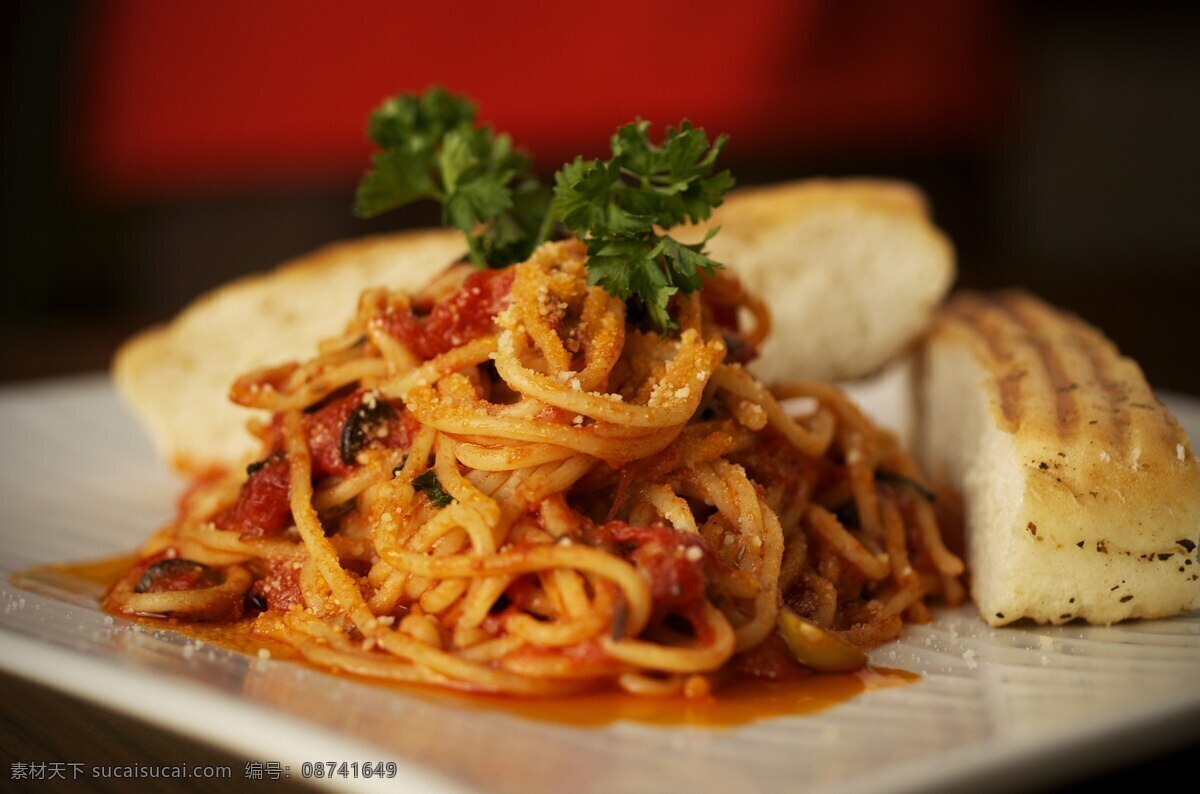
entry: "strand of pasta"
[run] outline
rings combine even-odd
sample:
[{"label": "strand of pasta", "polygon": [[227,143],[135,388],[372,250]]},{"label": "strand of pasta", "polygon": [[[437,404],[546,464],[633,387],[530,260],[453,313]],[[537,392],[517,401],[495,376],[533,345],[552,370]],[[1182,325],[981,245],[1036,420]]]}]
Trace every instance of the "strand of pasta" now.
[{"label": "strand of pasta", "polygon": [[601,644],[607,654],[636,668],[682,673],[712,670],[723,664],[734,653],[737,646],[735,633],[724,615],[707,601],[702,601],[701,608],[702,623],[697,629],[698,634],[709,634],[712,639],[694,647],[672,647],[642,640],[602,637]]},{"label": "strand of pasta", "polygon": [[826,422],[821,422],[815,432],[806,428],[794,420],[785,412],[771,392],[755,380],[739,365],[721,365],[712,378],[717,386],[758,405],[766,412],[768,422],[783,434],[794,447],[813,458],[823,455],[833,438],[832,427]]}]

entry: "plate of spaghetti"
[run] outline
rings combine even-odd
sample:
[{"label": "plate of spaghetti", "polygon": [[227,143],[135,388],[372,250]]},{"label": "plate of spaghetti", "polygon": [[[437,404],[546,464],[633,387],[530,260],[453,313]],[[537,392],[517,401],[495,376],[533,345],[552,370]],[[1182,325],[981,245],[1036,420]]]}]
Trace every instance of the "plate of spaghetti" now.
[{"label": "plate of spaghetti", "polygon": [[[571,240],[543,244],[528,261],[497,271],[454,266],[418,295],[370,289],[341,337],[325,341],[314,359],[248,374],[233,386],[233,400],[271,413],[254,431],[262,440],[262,456],[246,469],[201,480],[185,497],[179,518],[157,534],[107,596],[106,607],[115,614],[164,616],[180,620],[253,620],[255,633],[283,642],[312,663],[369,677],[523,695],[548,695],[611,686],[640,694],[709,693],[731,667],[767,674],[791,658],[812,669],[847,670],[866,662],[860,650],[896,638],[905,620],[929,620],[928,599],[962,602],[962,563],[945,545],[928,487],[910,457],[833,386],[810,383],[761,385],[729,352],[751,349],[769,330],[764,308],[729,275],[716,276],[678,305],[678,328],[666,335],[630,322],[623,302],[588,281],[585,245]],[[747,331],[719,322],[741,311],[755,320]]]},{"label": "plate of spaghetti", "polygon": [[553,192],[520,173],[527,163],[502,136],[476,124],[470,100],[436,89],[387,101],[372,117],[370,136],[382,149],[360,186],[357,209],[368,216],[428,192],[465,236],[469,254],[419,290],[368,287],[342,334],[323,340],[308,360],[272,364],[240,376],[229,393],[233,403],[265,413],[249,427],[260,447],[249,466],[203,473],[183,499],[178,518],[152,538],[104,600],[112,614],[196,621],[252,622],[251,635],[278,641],[312,664],[372,678],[512,695],[545,696],[608,688],[639,694],[708,696],[732,670],[769,678],[800,671],[847,671],[865,666],[863,650],[897,637],[905,620],[929,621],[928,601],[963,602],[962,561],[946,546],[930,485],[892,435],[880,431],[836,388],[815,381],[764,385],[745,368],[771,331],[768,307],[705,250],[716,229],[691,245],[671,237],[671,226],[707,221],[734,181],[714,164],[725,142],[683,122],[655,144],[644,121],[617,130],[610,161],[573,161],[557,172]]}]

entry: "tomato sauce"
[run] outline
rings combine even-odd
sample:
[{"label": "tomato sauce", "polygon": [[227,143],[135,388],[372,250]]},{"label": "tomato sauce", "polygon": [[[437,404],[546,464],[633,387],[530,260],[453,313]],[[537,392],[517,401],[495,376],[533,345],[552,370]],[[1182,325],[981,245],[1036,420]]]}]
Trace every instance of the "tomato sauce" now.
[{"label": "tomato sauce", "polygon": [[868,667],[852,673],[812,675],[795,679],[776,681],[733,675],[713,695],[691,698],[682,696],[646,697],[610,690],[561,697],[531,698],[483,694],[462,694],[412,686],[402,687],[407,694],[460,707],[502,711],[522,718],[581,728],[599,728],[621,721],[666,727],[681,726],[715,729],[728,729],[769,719],[811,714],[827,710],[866,692],[908,685],[919,680],[918,674],[893,669]]}]

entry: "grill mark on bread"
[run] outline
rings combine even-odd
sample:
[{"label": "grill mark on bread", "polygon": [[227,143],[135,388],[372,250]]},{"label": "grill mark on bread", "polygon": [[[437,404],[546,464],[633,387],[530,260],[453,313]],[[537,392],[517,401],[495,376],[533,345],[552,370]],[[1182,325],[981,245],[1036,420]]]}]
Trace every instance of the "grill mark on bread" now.
[{"label": "grill mark on bread", "polygon": [[[1123,406],[1127,398],[1128,387],[1112,372],[1113,366],[1119,361],[1119,357],[1107,344],[1103,339],[1093,339],[1090,345],[1082,341],[1079,346],[1090,361],[1095,374],[1096,383],[1106,397],[1109,410],[1109,426],[1114,437],[1115,445],[1122,450],[1128,450],[1130,443],[1130,428],[1131,418],[1128,411]],[[1086,334],[1097,337],[1096,331],[1076,320],[1075,335]]]},{"label": "grill mark on bread", "polygon": [[968,292],[956,293],[944,308],[942,322],[948,322],[975,347],[993,378],[984,386],[995,396],[1003,426],[1009,432],[1019,432],[1024,422],[1043,422],[1065,446],[1080,439],[1089,439],[1089,450],[1075,449],[1088,457],[1072,464],[1117,464],[1136,471],[1152,465],[1150,451],[1161,445],[1184,450],[1181,460],[1193,454],[1182,428],[1150,390],[1138,365],[1123,355],[1102,333],[1073,314],[1057,311],[1027,293],[1015,290],[988,296]]},{"label": "grill mark on bread", "polygon": [[[1052,312],[1036,299],[1016,290],[988,298],[969,292],[955,295],[945,309],[947,316],[956,319],[958,329],[971,337],[986,351],[986,361],[996,380],[992,383],[1007,430],[1014,433],[1025,419],[1037,419],[1036,403],[1040,398],[1053,403],[1056,434],[1065,441],[1082,432],[1104,437],[1118,455],[1130,452],[1132,418],[1128,388],[1117,371],[1127,361],[1093,328],[1073,316]],[[1072,354],[1079,360],[1067,365],[1063,357]]]},{"label": "grill mark on bread", "polygon": [[944,309],[948,317],[956,317],[960,330],[973,337],[976,345],[981,345],[986,350],[992,369],[999,370],[995,386],[1001,413],[1010,429],[1019,425],[1021,416],[1021,381],[1025,374],[1023,370],[1012,366],[1014,355],[1009,344],[1010,338],[1005,334],[993,305],[973,293],[964,292],[955,295]]},{"label": "grill mark on bread", "polygon": [[[1101,409],[1112,448],[1136,470],[1143,465],[1139,454],[1158,444],[1171,445],[1181,442],[1185,437],[1178,425],[1154,395],[1136,363],[1120,354],[1119,350],[1095,328],[1074,315],[1060,314],[1055,321],[1066,348],[1079,351],[1089,362],[1092,371],[1091,394],[1103,394],[1105,401]],[[1027,304],[1038,306],[1043,313],[1049,311],[1028,295],[1021,299]]]},{"label": "grill mark on bread", "polygon": [[1043,317],[1038,316],[1035,308],[1016,293],[1007,293],[1002,296],[1001,309],[1021,331],[1025,341],[1036,353],[1035,359],[1040,363],[1045,377],[1037,379],[1037,386],[1053,390],[1056,416],[1056,429],[1060,437],[1069,436],[1080,424],[1080,409],[1075,393],[1081,386],[1080,382],[1088,373],[1079,373],[1079,380],[1072,377],[1055,345],[1053,330]]}]

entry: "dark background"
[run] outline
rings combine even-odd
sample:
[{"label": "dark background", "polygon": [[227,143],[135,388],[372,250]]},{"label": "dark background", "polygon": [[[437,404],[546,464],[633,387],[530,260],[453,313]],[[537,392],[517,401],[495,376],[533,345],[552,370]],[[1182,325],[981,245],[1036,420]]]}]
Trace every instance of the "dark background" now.
[{"label": "dark background", "polygon": [[167,318],[197,294],[240,273],[263,269],[334,239],[438,220],[428,205],[363,223],[350,215],[351,195],[370,153],[362,132],[368,111],[385,95],[441,82],[480,100],[482,116],[532,151],[546,175],[572,153],[599,153],[615,125],[639,115],[663,125],[687,115],[710,130],[731,132],[728,160],[742,184],[811,175],[872,174],[910,178],[929,194],[937,221],[956,243],[963,286],[1023,285],[1095,322],[1143,365],[1155,387],[1200,394],[1194,347],[1200,266],[1200,14],[1176,3],[766,2],[665,4],[623,2],[539,5],[460,3],[453,14],[390,2],[356,2],[353,13],[308,2],[170,4],[122,0],[105,3],[10,2],[4,8],[3,205],[0,214],[2,380],[104,368],[119,341],[141,326]]},{"label": "dark background", "polygon": [[[956,243],[961,285],[985,288],[1020,284],[1096,323],[1142,364],[1155,387],[1200,395],[1196,332],[1200,273],[1200,15],[1189,4],[1126,2],[766,2],[457,3],[450,13],[422,4],[365,0],[351,5],[275,0],[182,4],[135,0],[87,3],[17,1],[0,9],[3,50],[0,235],[0,380],[13,381],[104,369],[119,342],[140,327],[166,319],[201,292],[245,272],[263,269],[338,238],[437,222],[436,209],[420,206],[367,223],[350,216],[351,193],[370,152],[362,134],[368,111],[386,95],[439,82],[479,99],[483,117],[534,153],[545,176],[574,153],[599,154],[614,127],[639,115],[661,125],[688,116],[711,131],[732,134],[726,160],[743,184],[806,176],[872,174],[910,179],[927,191],[937,221]],[[212,754],[189,743],[140,741],[139,725],[4,676],[4,745],[15,760],[62,755],[80,738],[49,732],[44,715],[61,711],[127,738],[104,746],[105,760],[150,760],[168,751],[189,762]],[[1141,783],[1183,771],[1193,748],[1124,774]]]}]

